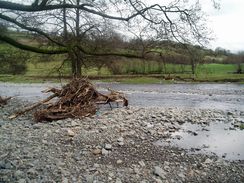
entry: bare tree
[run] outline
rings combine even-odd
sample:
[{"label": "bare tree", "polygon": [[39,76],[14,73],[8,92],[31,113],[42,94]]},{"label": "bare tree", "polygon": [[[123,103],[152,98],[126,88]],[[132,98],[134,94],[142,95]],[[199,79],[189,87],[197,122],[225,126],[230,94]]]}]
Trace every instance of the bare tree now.
[{"label": "bare tree", "polygon": [[72,61],[72,71],[74,76],[81,76],[80,67],[88,57],[97,57],[110,56],[134,58],[143,58],[147,52],[152,48],[144,46],[148,44],[143,44],[144,48],[132,50],[118,48],[116,44],[104,44],[98,41],[107,34],[109,30],[122,34],[129,39],[135,37],[134,35],[140,34],[139,37],[143,40],[169,40],[187,43],[195,43],[204,44],[208,39],[208,31],[205,26],[200,4],[199,0],[195,0],[190,2],[183,0],[173,0],[168,3],[160,4],[153,4],[146,0],[50,0],[33,0],[31,4],[24,0],[20,3],[9,1],[0,1],[0,21],[7,22],[13,27],[19,28],[42,37],[43,39],[42,44],[37,47],[30,44],[22,43],[12,38],[7,34],[0,34],[0,40],[21,49],[44,54],[66,54]]}]

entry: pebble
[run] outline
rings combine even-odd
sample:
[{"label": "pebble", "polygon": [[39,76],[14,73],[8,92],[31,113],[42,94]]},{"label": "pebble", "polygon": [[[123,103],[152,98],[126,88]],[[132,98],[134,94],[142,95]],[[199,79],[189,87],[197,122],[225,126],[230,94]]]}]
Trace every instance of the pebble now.
[{"label": "pebble", "polygon": [[120,146],[123,146],[124,144],[123,140],[122,142],[118,142],[119,147]]},{"label": "pebble", "polygon": [[107,150],[112,150],[112,145],[110,144],[105,144],[105,147],[103,147]]},{"label": "pebble", "polygon": [[62,183],[69,183],[68,178],[64,177],[66,178],[63,178]]},{"label": "pebble", "polygon": [[123,142],[125,140],[123,139],[125,138],[121,137],[116,140],[119,142]]},{"label": "pebble", "polygon": [[163,183],[163,181],[157,178],[154,178],[154,182],[157,183]]},{"label": "pebble", "polygon": [[155,166],[154,169],[153,173],[158,176],[162,178],[163,179],[167,178],[166,177],[167,172],[166,172],[161,168],[159,166]]},{"label": "pebble", "polygon": [[74,131],[73,131],[70,129],[67,130],[67,135],[71,137],[74,137],[75,135]]},{"label": "pebble", "polygon": [[145,161],[139,161],[138,163],[141,167],[145,167],[146,166],[144,162]]},{"label": "pebble", "polygon": [[102,149],[102,155],[103,155],[107,156],[109,153],[109,151],[103,148]]},{"label": "pebble", "polygon": [[120,178],[116,178],[116,179],[115,183],[122,183],[121,179]]},{"label": "pebble", "polygon": [[15,173],[15,177],[18,179],[24,176],[24,175],[23,171],[17,170]]},{"label": "pebble", "polygon": [[28,174],[34,177],[34,176],[38,175],[38,173],[34,168],[30,168],[27,172],[27,174]]},{"label": "pebble", "polygon": [[91,152],[95,155],[97,155],[102,154],[102,150],[100,149],[95,149]]},{"label": "pebble", "polygon": [[117,164],[122,164],[123,162],[123,161],[119,159],[119,160],[116,161]]},{"label": "pebble", "polygon": [[5,165],[6,170],[7,169],[11,169],[13,166],[12,167],[11,163],[7,162]]},{"label": "pebble", "polygon": [[93,183],[94,177],[93,175],[87,175],[86,178],[86,182],[89,183]]},{"label": "pebble", "polygon": [[214,161],[208,158],[203,162],[206,164],[210,164]]},{"label": "pebble", "polygon": [[20,179],[19,178],[18,183],[26,183],[26,180],[24,179]]},{"label": "pebble", "polygon": [[78,126],[78,123],[73,120],[72,119],[70,126],[75,127],[73,126]]}]

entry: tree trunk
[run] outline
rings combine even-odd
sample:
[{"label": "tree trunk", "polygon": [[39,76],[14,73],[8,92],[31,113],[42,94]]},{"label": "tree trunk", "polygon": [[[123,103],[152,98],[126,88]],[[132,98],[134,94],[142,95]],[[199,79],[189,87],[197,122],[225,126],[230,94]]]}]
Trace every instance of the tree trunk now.
[{"label": "tree trunk", "polygon": [[192,74],[195,75],[195,63],[194,59],[191,59],[191,66]]},{"label": "tree trunk", "polygon": [[[82,56],[79,49],[75,49],[74,51],[73,49],[74,53],[72,60],[72,71],[73,77],[80,77],[81,75],[81,66]],[[79,44],[80,34],[80,26],[79,28],[80,24],[80,13],[79,9],[76,9],[76,17],[75,24],[76,24],[75,28],[76,36],[76,40],[77,44]],[[77,0],[77,4],[75,5],[79,6],[80,2],[80,0]]]},{"label": "tree trunk", "polygon": [[[66,13],[66,8],[63,8],[63,22],[64,26],[63,29],[64,39],[63,37],[64,41],[65,45],[67,42],[67,28]],[[67,3],[65,2],[67,1],[63,0],[63,4]]]},{"label": "tree trunk", "polygon": [[81,76],[81,56],[79,56],[79,52],[77,50],[73,51],[73,52],[69,54],[69,57],[71,61],[72,72],[72,76],[76,78]]}]

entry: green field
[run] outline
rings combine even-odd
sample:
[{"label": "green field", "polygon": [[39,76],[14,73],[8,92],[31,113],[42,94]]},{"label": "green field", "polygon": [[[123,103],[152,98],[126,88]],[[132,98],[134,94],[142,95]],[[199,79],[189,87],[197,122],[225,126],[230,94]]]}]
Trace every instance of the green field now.
[{"label": "green field", "polygon": [[[234,74],[237,70],[237,64],[225,64],[219,63],[199,64],[197,65],[195,75],[191,74],[191,65],[181,64],[174,64],[164,63],[157,61],[133,59],[117,59],[112,62],[109,62],[99,69],[96,67],[96,63],[90,64],[88,62],[88,67],[82,67],[82,74],[94,80],[109,81],[113,81],[127,83],[172,83],[180,81],[193,82],[235,82],[244,83],[244,74]],[[6,44],[0,44],[0,54],[4,55],[8,55],[8,53],[19,55],[19,53],[28,54],[28,59],[25,60],[27,68],[25,74],[13,75],[0,73],[0,82],[44,82],[49,81],[58,82],[62,78],[67,78],[71,76],[71,65],[69,60],[63,62],[64,58],[62,55],[49,57],[45,55],[36,54],[28,52],[23,52]],[[18,57],[10,61],[19,62]],[[244,72],[244,62],[241,66]],[[16,36],[20,39],[24,38],[17,35]],[[4,65],[0,66],[3,70]]]},{"label": "green field", "polygon": [[[244,83],[244,74],[233,74],[236,70],[236,65],[232,64],[206,64],[197,66],[196,70],[196,74],[193,76],[190,71],[191,68],[190,65],[184,65],[184,73],[182,73],[182,65],[167,64],[166,66],[168,71],[167,73],[157,73],[155,74],[151,73],[143,74],[125,73],[117,75],[112,74],[108,68],[102,68],[99,73],[97,68],[90,68],[88,69],[82,68],[83,74],[84,76],[88,76],[92,79],[104,81],[109,82],[113,81],[125,83],[172,83],[177,81],[200,82],[235,82]],[[27,62],[27,70],[26,74],[22,75],[12,75],[0,74],[0,81],[5,82],[43,82],[48,81],[59,82],[59,76],[66,77],[71,76],[71,70],[69,64],[67,63],[60,69],[59,73],[57,69],[61,66],[61,62],[57,61],[52,62],[39,62],[34,64],[31,62]],[[128,67],[126,63],[124,67]],[[149,67],[152,69],[152,66]]]}]

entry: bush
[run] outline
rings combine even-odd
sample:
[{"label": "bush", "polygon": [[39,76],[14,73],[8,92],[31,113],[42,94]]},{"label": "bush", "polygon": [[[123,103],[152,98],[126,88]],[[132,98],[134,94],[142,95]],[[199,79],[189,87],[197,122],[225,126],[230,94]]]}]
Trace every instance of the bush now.
[{"label": "bush", "polygon": [[14,74],[12,75],[20,74],[24,74],[27,70],[27,68],[26,63],[29,57],[29,54],[26,52],[10,47],[5,44],[1,44],[0,47],[0,74]]}]

